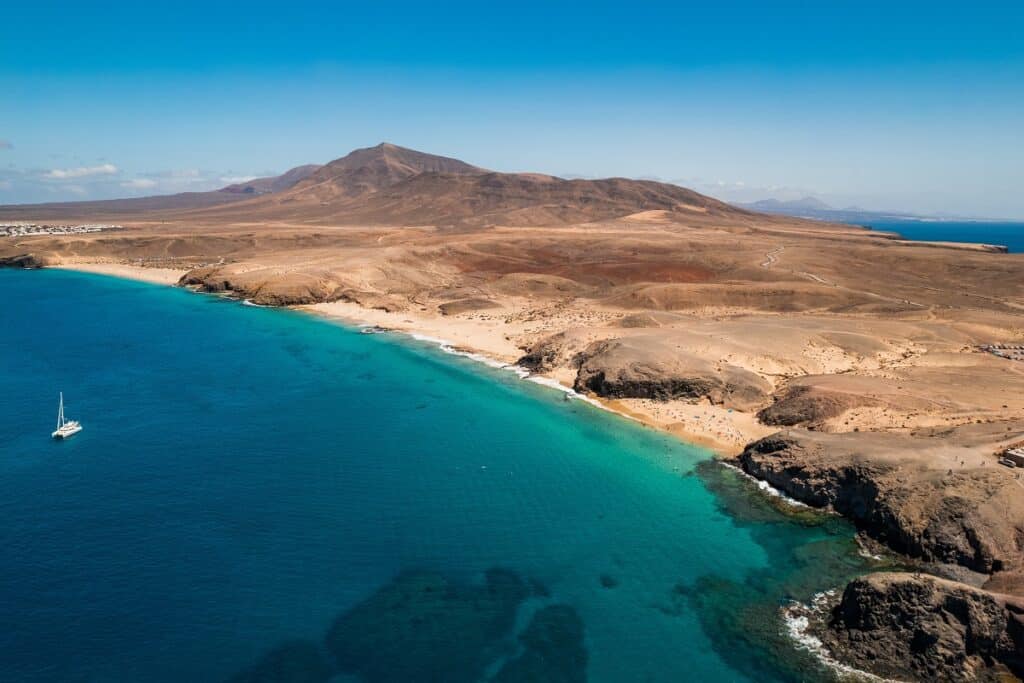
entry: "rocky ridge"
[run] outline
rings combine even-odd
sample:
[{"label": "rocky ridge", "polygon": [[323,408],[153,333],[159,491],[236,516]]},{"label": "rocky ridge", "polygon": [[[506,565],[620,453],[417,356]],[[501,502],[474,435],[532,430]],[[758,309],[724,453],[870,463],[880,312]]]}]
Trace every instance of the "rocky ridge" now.
[{"label": "rocky ridge", "polygon": [[981,590],[959,583],[929,576],[897,573],[878,573],[854,580],[846,588],[838,605],[832,614],[823,638],[832,649],[842,653],[844,660],[859,668],[881,676],[902,678],[909,673],[919,680],[942,681],[1004,681],[1013,676],[1024,677],[1024,600]]}]

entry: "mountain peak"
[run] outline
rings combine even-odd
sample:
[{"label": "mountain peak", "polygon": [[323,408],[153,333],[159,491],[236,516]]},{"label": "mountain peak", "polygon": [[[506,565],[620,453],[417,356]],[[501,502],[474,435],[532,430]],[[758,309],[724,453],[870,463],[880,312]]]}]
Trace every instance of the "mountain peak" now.
[{"label": "mountain peak", "polygon": [[342,157],[328,163],[327,168],[342,168],[351,170],[364,166],[373,166],[385,161],[404,168],[406,177],[424,172],[459,173],[483,173],[485,170],[453,158],[434,155],[403,147],[387,142],[381,142],[377,146],[357,149]]},{"label": "mountain peak", "polygon": [[399,146],[388,142],[381,142],[377,146],[357,149],[343,157],[333,160],[296,185],[296,191],[313,193],[321,202],[343,197],[354,197],[373,193],[402,181],[424,173],[463,175],[476,175],[486,173],[486,170],[452,158],[434,155]]}]

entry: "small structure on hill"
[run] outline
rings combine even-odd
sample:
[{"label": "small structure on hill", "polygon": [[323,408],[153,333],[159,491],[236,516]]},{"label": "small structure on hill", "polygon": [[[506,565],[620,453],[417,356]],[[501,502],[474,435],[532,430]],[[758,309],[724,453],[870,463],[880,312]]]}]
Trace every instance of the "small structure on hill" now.
[{"label": "small structure on hill", "polygon": [[1024,467],[1024,447],[1016,447],[1014,448],[1010,448],[1003,452],[1000,462],[1005,465],[1012,467]]}]

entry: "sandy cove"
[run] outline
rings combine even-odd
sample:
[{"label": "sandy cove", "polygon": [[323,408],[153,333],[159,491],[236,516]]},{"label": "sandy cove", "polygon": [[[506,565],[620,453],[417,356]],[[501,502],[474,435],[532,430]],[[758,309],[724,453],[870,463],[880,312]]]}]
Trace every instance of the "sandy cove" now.
[{"label": "sandy cove", "polygon": [[[536,325],[529,322],[506,323],[499,316],[478,313],[470,317],[432,315],[415,311],[389,312],[378,309],[369,309],[353,302],[331,302],[300,306],[296,308],[349,324],[370,325],[442,341],[458,350],[487,357],[498,362],[512,365],[523,356],[523,350],[512,340],[537,337]],[[739,452],[745,444],[771,433],[776,429],[759,423],[754,415],[710,404],[706,401],[692,402],[681,400],[656,401],[645,399],[609,399],[594,397],[595,401],[611,411],[672,434],[689,443],[708,448],[720,456],[731,456]],[[537,374],[559,383],[567,389],[573,389],[573,376],[563,367]],[[556,326],[559,320],[550,320]]]},{"label": "sandy cove", "polygon": [[[514,365],[531,349],[550,350],[557,360],[531,371],[570,390],[580,381],[571,357],[608,341],[623,346],[627,363],[653,367],[655,375],[674,372],[666,363],[678,355],[689,359],[684,374],[706,359],[740,368],[758,381],[771,380],[764,392],[777,394],[770,425],[760,421],[756,402],[748,408],[731,395],[714,402],[706,398],[643,398],[615,395],[615,391],[589,391],[594,400],[610,410],[714,451],[720,457],[734,457],[747,445],[792,424],[816,424],[819,431],[843,433],[885,431],[907,434],[920,429],[947,429],[1011,418],[1024,409],[1024,395],[1012,387],[1024,386],[1024,369],[986,354],[965,352],[965,342],[978,333],[979,323],[952,326],[945,321],[913,320],[895,323],[867,319],[763,314],[721,316],[710,310],[695,315],[639,314],[643,318],[654,316],[656,328],[626,311],[575,300],[543,301],[527,296],[490,296],[494,307],[445,312],[433,301],[406,303],[395,310],[391,300],[370,297],[362,302],[340,301],[294,305],[290,307],[350,325],[371,325],[440,341],[456,349]],[[174,286],[188,270],[68,258],[59,267]],[[994,465],[993,445],[976,445],[966,458],[977,466]],[[759,395],[760,406],[771,398]],[[604,365],[616,367],[615,357]],[[827,336],[818,331],[827,326]]]},{"label": "sandy cove", "polygon": [[156,284],[174,286],[187,271],[169,268],[145,267],[113,262],[80,262],[68,261],[57,265],[49,266],[54,268],[106,275]]},{"label": "sandy cove", "polygon": [[[445,343],[455,349],[488,358],[498,363],[513,365],[524,353],[511,339],[535,333],[535,325],[525,322],[506,324],[496,316],[477,315],[471,318],[430,315],[415,311],[392,312],[364,307],[356,303],[340,301],[289,307],[348,325],[372,325]],[[645,399],[608,399],[593,396],[592,401],[608,410],[653,428],[667,432],[690,444],[701,446],[721,457],[735,456],[748,443],[773,432],[775,428],[759,423],[753,414],[740,412],[704,401],[694,402],[679,400],[657,401]],[[83,261],[67,261],[50,267],[104,275],[174,287],[188,270],[142,266],[113,262]],[[538,374],[572,390],[573,377],[564,370]]]}]

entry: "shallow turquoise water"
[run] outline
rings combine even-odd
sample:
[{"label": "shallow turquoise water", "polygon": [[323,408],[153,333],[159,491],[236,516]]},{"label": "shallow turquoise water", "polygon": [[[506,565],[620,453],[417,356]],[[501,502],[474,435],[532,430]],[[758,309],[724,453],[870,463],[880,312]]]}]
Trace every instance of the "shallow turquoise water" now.
[{"label": "shallow turquoise water", "polygon": [[[516,606],[519,630],[543,604],[568,604],[583,623],[587,678],[592,681],[806,680],[822,673],[781,634],[778,606],[831,586],[864,569],[849,526],[834,517],[784,513],[737,476],[708,461],[709,454],[544,388],[396,336],[361,334],[296,313],[250,307],[185,291],[62,271],[0,271],[0,625],[0,681],[222,681],[288,640],[304,639],[321,651],[333,621],[407,570],[436,571],[459,585],[476,584],[487,569],[504,568],[544,588]],[[65,392],[68,416],[82,421],[86,429],[65,444],[50,441],[59,389]],[[507,652],[489,664],[492,673]]]}]

